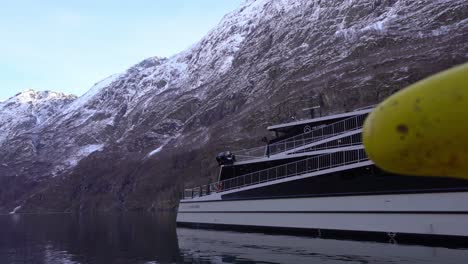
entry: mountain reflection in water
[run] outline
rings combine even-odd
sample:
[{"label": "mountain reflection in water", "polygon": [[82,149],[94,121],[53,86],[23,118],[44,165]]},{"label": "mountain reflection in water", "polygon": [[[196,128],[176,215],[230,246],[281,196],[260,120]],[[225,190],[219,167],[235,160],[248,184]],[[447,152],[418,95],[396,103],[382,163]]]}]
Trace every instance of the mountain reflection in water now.
[{"label": "mountain reflection in water", "polygon": [[175,215],[171,213],[162,213],[158,214],[113,214],[79,215],[60,214],[46,215],[14,215],[0,216],[0,263],[65,263],[69,264],[80,263],[468,263],[468,250],[435,247],[399,245],[371,242],[349,241],[287,236],[180,228],[175,227]]}]

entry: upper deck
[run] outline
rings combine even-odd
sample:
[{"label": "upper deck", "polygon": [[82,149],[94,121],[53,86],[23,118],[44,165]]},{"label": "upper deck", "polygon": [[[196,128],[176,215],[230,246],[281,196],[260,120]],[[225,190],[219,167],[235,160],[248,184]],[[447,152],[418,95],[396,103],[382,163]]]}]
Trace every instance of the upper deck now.
[{"label": "upper deck", "polygon": [[279,124],[270,126],[267,127],[267,130],[277,132],[289,133],[293,129],[307,125],[314,127],[331,124],[345,119],[354,116],[369,113],[374,109],[372,107],[368,107],[368,108],[360,110],[332,115],[315,118],[309,119],[300,120],[292,122]]},{"label": "upper deck", "polygon": [[[270,158],[277,155],[289,155],[298,152],[308,152],[349,146],[351,145],[362,144],[361,138],[359,134],[366,118],[373,108],[368,108],[347,113],[306,120],[276,126],[282,126],[281,129],[285,129],[283,135],[279,136],[278,135],[264,146],[236,151],[233,152],[237,158],[236,164],[245,163],[252,163],[260,161],[265,158]],[[327,121],[327,124],[316,126],[323,121]]]}]

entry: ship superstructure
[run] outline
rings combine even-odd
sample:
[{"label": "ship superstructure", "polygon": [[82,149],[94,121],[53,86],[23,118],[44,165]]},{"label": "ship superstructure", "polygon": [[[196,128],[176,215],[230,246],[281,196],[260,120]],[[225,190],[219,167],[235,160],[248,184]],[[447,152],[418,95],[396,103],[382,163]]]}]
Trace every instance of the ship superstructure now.
[{"label": "ship superstructure", "polygon": [[235,160],[230,164],[222,165],[217,182],[185,190],[178,209],[177,223],[181,225],[260,230],[284,230],[321,234],[340,234],[359,233],[406,237],[423,236],[462,238],[468,237],[468,181],[441,177],[414,177],[391,174],[378,169],[365,153],[361,137],[362,128],[365,118],[374,109],[366,108],[350,112],[281,124],[268,127],[277,137],[273,140],[269,141],[267,145],[257,148],[234,152]]}]

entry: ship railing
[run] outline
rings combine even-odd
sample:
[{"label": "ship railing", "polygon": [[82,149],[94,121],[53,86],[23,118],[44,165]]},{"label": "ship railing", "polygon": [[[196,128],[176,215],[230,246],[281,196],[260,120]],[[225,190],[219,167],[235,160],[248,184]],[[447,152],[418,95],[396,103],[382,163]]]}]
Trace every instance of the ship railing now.
[{"label": "ship railing", "polygon": [[300,153],[316,151],[331,149],[338,148],[353,146],[362,144],[362,137],[361,133],[357,133],[350,135],[332,140],[306,148],[302,149],[294,153]]},{"label": "ship railing", "polygon": [[[206,195],[216,192],[219,193],[252,185],[300,175],[347,165],[360,162],[367,161],[368,158],[363,148],[355,149],[324,154],[285,164],[254,172],[229,179],[190,189],[185,189],[183,199],[189,199]],[[202,192],[203,188],[206,188],[207,192]]]},{"label": "ship railing", "polygon": [[272,155],[292,150],[299,147],[319,141],[324,139],[355,130],[361,129],[368,114],[369,113],[358,115],[321,127],[312,130],[283,140],[269,145],[268,147],[267,154]]},{"label": "ship railing", "polygon": [[374,105],[370,105],[355,109],[352,111],[359,111],[368,109],[372,109],[376,107],[378,105],[376,104],[372,104]]},{"label": "ship railing", "polygon": [[[348,132],[361,129],[368,113],[355,116],[333,123],[329,125],[314,129],[308,132],[291,137],[268,145],[254,148],[236,151],[233,151],[237,161],[244,161],[256,159],[281,153],[295,149],[309,144]],[[320,144],[320,149],[327,149],[342,145],[337,144],[324,147]]]},{"label": "ship railing", "polygon": [[[330,149],[340,148],[359,145],[362,144],[362,137],[360,132],[356,130],[356,133],[349,135],[341,137],[335,139],[329,138],[322,143],[310,146],[294,152],[294,154],[318,151]],[[262,147],[260,148],[255,148],[242,151],[233,152],[236,156],[236,161],[239,162],[253,160],[262,158],[266,157],[266,154],[259,154],[266,150]]]},{"label": "ship railing", "polygon": [[183,196],[184,199],[186,199],[204,196],[211,194],[213,192],[217,192],[220,190],[217,183],[213,183],[213,184],[204,185],[196,187],[189,189],[184,189]]},{"label": "ship railing", "polygon": [[183,196],[185,199],[190,198],[199,197],[200,195],[200,187],[196,187],[189,189],[185,189],[183,193]]}]

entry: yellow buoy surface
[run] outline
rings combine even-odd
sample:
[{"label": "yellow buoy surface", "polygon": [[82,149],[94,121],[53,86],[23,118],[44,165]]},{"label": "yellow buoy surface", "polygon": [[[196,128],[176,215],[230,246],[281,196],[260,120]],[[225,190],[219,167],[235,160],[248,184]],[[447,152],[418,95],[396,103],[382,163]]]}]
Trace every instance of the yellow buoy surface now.
[{"label": "yellow buoy surface", "polygon": [[363,132],[363,141],[366,152],[378,167],[391,172],[410,175],[433,176],[450,176],[468,179],[468,63],[466,63],[434,75],[418,82],[394,94],[378,105],[365,121]]}]

